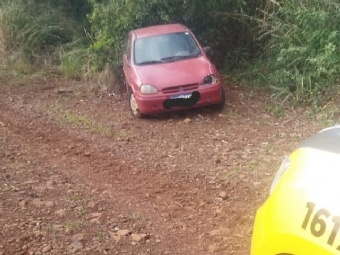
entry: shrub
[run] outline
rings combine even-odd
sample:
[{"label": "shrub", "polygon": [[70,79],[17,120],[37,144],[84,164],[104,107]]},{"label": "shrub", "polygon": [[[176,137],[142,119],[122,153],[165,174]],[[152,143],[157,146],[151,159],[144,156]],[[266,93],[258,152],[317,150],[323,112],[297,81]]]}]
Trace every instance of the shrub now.
[{"label": "shrub", "polygon": [[[254,13],[257,6],[260,6],[262,0],[245,1],[241,0],[231,1],[217,0],[213,1],[193,0],[175,0],[171,1],[163,0],[133,0],[129,1],[115,0],[90,0],[93,10],[89,18],[94,36],[94,42],[91,48],[91,52],[95,55],[94,64],[97,70],[102,69],[106,63],[110,64],[115,72],[117,77],[122,77],[121,69],[122,49],[127,32],[130,30],[145,26],[169,23],[181,23],[189,27],[195,34],[203,45],[210,45],[214,50],[214,61],[219,68],[225,63],[232,68],[239,65],[240,59],[234,55],[236,54],[245,58],[249,58],[250,52],[258,46],[254,43],[252,31],[253,24],[249,17]],[[243,49],[236,51],[238,47]],[[227,56],[228,61],[224,62]]]},{"label": "shrub", "polygon": [[0,52],[6,52],[8,58],[14,61],[21,59],[25,62],[41,67],[50,64],[59,64],[58,48],[63,47],[68,48],[76,42],[80,45],[85,45],[84,41],[79,43],[79,38],[86,37],[82,34],[84,29],[79,29],[76,22],[65,15],[62,9],[50,4],[49,1],[27,0],[2,0],[0,3]]},{"label": "shrub", "polygon": [[[263,12],[263,18],[260,23],[262,30],[261,38],[265,43],[265,51],[261,61],[261,65],[254,68],[258,78],[268,86],[274,90],[274,98],[286,100],[291,99],[297,102],[303,102],[314,103],[320,99],[327,90],[331,89],[339,75],[340,47],[340,36],[339,32],[340,24],[340,3],[335,0],[284,0],[286,1],[276,2],[268,1],[267,10]],[[257,74],[261,73],[261,77]]]}]

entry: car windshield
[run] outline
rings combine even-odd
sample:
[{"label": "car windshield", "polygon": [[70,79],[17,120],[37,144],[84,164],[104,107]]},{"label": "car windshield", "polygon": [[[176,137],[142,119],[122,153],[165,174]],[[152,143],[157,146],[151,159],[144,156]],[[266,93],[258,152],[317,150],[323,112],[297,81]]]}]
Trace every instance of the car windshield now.
[{"label": "car windshield", "polygon": [[163,34],[161,35],[155,36],[138,39],[135,41],[134,48],[134,61],[136,65],[143,65],[161,63],[196,57],[201,55],[201,52],[196,42],[192,36],[189,32],[182,32],[180,33]]}]

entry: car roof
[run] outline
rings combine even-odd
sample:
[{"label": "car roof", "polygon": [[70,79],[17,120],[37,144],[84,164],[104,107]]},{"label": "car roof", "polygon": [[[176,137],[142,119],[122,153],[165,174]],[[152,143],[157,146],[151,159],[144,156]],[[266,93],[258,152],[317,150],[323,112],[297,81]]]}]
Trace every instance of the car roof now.
[{"label": "car roof", "polygon": [[181,32],[188,32],[189,30],[187,27],[181,24],[166,24],[164,25],[158,25],[141,28],[134,30],[133,31],[138,39],[162,34],[174,33]]},{"label": "car roof", "polygon": [[340,125],[335,125],[335,126],[327,128],[301,142],[298,148],[314,148],[319,150],[331,152],[335,153],[340,154]]}]

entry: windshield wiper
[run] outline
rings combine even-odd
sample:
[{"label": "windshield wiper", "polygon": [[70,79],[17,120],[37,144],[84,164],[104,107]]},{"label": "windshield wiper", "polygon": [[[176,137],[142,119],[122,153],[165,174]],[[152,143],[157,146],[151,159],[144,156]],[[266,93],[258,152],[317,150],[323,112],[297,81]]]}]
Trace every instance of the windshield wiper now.
[{"label": "windshield wiper", "polygon": [[177,60],[191,58],[197,57],[201,54],[196,54],[192,55],[178,56],[176,56],[167,57],[160,59],[163,61],[168,61]]},{"label": "windshield wiper", "polygon": [[145,61],[138,63],[138,65],[142,65],[153,64],[161,63],[164,61],[160,60],[148,60],[150,61]]}]

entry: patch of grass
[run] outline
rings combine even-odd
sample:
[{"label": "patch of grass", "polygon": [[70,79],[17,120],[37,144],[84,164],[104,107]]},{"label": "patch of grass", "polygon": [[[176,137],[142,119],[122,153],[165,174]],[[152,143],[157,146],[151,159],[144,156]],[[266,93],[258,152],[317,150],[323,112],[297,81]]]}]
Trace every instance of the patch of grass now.
[{"label": "patch of grass", "polygon": [[325,97],[326,92],[334,88],[339,78],[340,56],[339,46],[340,38],[339,14],[340,4],[337,0],[319,0],[307,1],[288,0],[284,1],[265,1],[266,3],[255,19],[258,23],[258,39],[263,42],[263,54],[249,65],[250,67],[243,74],[245,82],[252,86],[256,83],[263,86],[271,91],[272,95],[272,100],[278,103],[291,106],[295,104],[307,104],[311,105],[321,103]]},{"label": "patch of grass", "polygon": [[69,199],[70,200],[78,204],[83,203],[83,199],[81,197],[74,195],[72,196],[70,196]]},{"label": "patch of grass", "polygon": [[70,56],[66,56],[62,61],[61,67],[64,74],[69,77],[72,78],[77,78],[79,77],[79,73],[81,69],[81,66],[79,66],[79,62],[75,60],[75,59]]},{"label": "patch of grass", "polygon": [[238,109],[236,108],[237,109],[233,108],[230,108],[230,112],[228,114],[228,118],[234,119],[238,119],[241,118],[241,114],[240,114]]},{"label": "patch of grass", "polygon": [[268,144],[266,146],[266,150],[269,152],[271,152],[276,148],[272,145]]},{"label": "patch of grass", "polygon": [[77,221],[73,223],[69,222],[67,222],[64,224],[64,228],[66,233],[71,234],[75,232],[79,231],[85,226],[85,222],[83,221]]},{"label": "patch of grass", "polygon": [[15,71],[18,77],[19,76],[30,75],[34,73],[35,71],[32,67],[26,60],[22,59],[17,59],[13,64],[12,62],[12,66]]},{"label": "patch of grass", "polygon": [[230,178],[232,178],[236,176],[237,174],[238,176],[239,170],[239,169],[234,168],[234,169],[227,173],[227,176]]},{"label": "patch of grass", "polygon": [[300,133],[293,133],[289,135],[291,138],[297,139],[301,139],[302,138],[302,134]]},{"label": "patch of grass", "polygon": [[117,140],[124,140],[130,138],[135,138],[136,136],[133,130],[129,130],[131,131],[120,131],[115,134]]},{"label": "patch of grass", "polygon": [[266,69],[261,72],[267,74],[267,83],[273,88],[276,99],[291,100],[297,102],[313,104],[320,104],[326,92],[333,87],[339,75],[340,60],[339,41],[340,35],[338,26],[340,19],[339,11],[340,5],[338,1],[334,0],[322,0],[306,1],[288,0],[283,2],[276,2],[276,7],[268,8],[261,23],[264,38],[268,39],[268,43],[267,47],[269,51],[267,56]]},{"label": "patch of grass", "polygon": [[57,112],[59,119],[60,120],[64,122],[73,124],[79,126],[88,128],[93,131],[101,134],[108,137],[112,137],[112,133],[111,128],[107,127],[102,123],[98,122],[95,120],[89,117],[83,115],[79,115],[76,113],[70,111],[66,111],[62,110],[59,109]]},{"label": "patch of grass", "polygon": [[52,234],[54,237],[56,235],[58,231],[53,227],[53,224],[49,223],[48,223],[46,228],[48,233]]},{"label": "patch of grass", "polygon": [[106,238],[107,240],[108,235],[107,233],[98,228],[96,228],[95,233],[95,239],[99,242],[103,242]]},{"label": "patch of grass", "polygon": [[260,117],[258,121],[260,125],[265,126],[263,125],[267,125],[267,120],[265,118],[261,117]]},{"label": "patch of grass", "polygon": [[317,117],[318,122],[320,122],[323,127],[324,128],[332,126],[338,123],[339,123],[340,117],[340,111],[336,105],[330,105],[330,104],[323,107],[321,112],[319,114],[318,113],[316,119]]},{"label": "patch of grass", "polygon": [[74,232],[74,228],[72,224],[73,223],[68,222],[67,221],[64,225],[65,232],[69,234],[70,234]]},{"label": "patch of grass", "polygon": [[281,104],[277,104],[273,102],[269,103],[267,103],[265,108],[267,112],[268,112],[272,113],[275,117],[279,118],[284,116],[285,115],[285,111],[282,105]]},{"label": "patch of grass", "polygon": [[84,64],[86,62],[87,56],[88,51],[84,48],[79,48],[81,49],[75,49],[65,53],[63,48],[62,50],[61,48],[61,54],[60,52],[61,58],[61,62],[60,66],[61,72],[65,75],[70,78],[80,79],[82,77]]},{"label": "patch of grass", "polygon": [[85,222],[79,221],[78,221],[74,223],[74,228],[78,231],[82,229],[85,225]]},{"label": "patch of grass", "polygon": [[136,221],[145,219],[145,216],[143,214],[137,213],[132,213],[129,217],[129,219],[136,220]]},{"label": "patch of grass", "polygon": [[86,209],[82,208],[78,209],[74,212],[78,215],[84,215],[86,213]]},{"label": "patch of grass", "polygon": [[259,164],[254,162],[251,162],[248,167],[250,171],[253,171],[251,172],[256,171],[259,169]]},{"label": "patch of grass", "polygon": [[282,106],[278,106],[276,107],[275,108],[273,112],[274,114],[277,118],[283,117],[285,116],[285,112]]},{"label": "patch of grass", "polygon": [[107,62],[102,71],[99,75],[97,79],[97,85],[99,86],[98,90],[99,88],[101,91],[117,93],[124,91],[125,87],[124,82],[119,81],[116,76],[114,71],[110,66]]},{"label": "patch of grass", "polygon": [[12,0],[2,0],[0,3],[0,54],[1,60],[6,59],[7,64],[12,65],[19,73],[27,74],[31,72],[33,68],[42,69],[59,63],[60,59],[58,52],[60,48],[64,48],[70,51],[70,48],[81,48],[82,45],[88,43],[83,32],[83,24],[80,24],[64,11],[56,1],[40,1]]},{"label": "patch of grass", "polygon": [[[29,75],[23,74],[21,70],[17,70],[22,68],[24,69],[26,68],[22,66],[18,67],[14,66],[9,67],[6,65],[1,66],[1,62],[0,65],[0,85],[10,83],[14,85],[25,85],[27,81]],[[30,70],[26,72],[30,73],[32,71]]]},{"label": "patch of grass", "polygon": [[324,120],[323,124],[323,128],[327,128],[328,127],[333,126],[338,123],[334,120],[330,119],[325,119],[327,120]]},{"label": "patch of grass", "polygon": [[4,66],[1,66],[0,69],[0,85],[6,84],[8,81],[14,79],[14,73],[8,68]]}]

